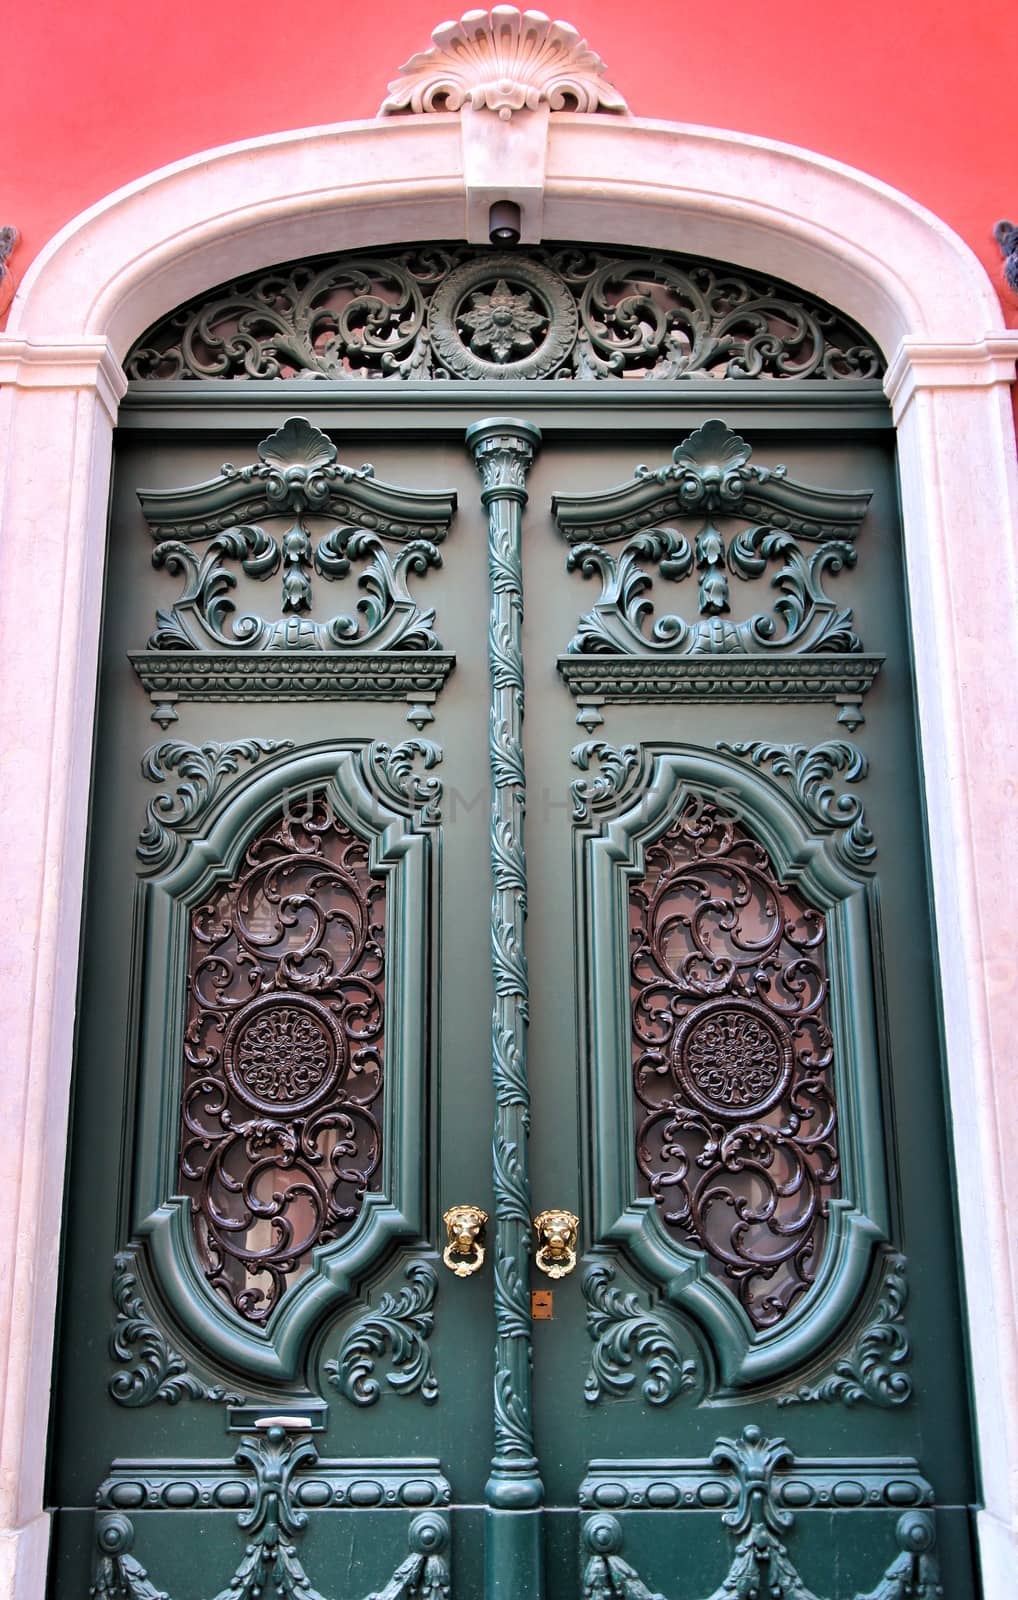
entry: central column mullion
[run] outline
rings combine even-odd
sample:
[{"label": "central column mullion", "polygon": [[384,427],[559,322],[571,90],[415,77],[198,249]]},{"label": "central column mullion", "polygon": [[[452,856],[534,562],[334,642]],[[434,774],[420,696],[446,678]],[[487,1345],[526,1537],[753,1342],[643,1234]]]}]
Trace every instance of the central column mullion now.
[{"label": "central column mullion", "polygon": [[535,425],[513,418],[489,418],[470,427],[466,437],[480,475],[488,520],[490,596],[489,634],[492,905],[491,939],[494,986],[491,1067],[496,1098],[493,1143],[495,1316],[494,1453],[486,1489],[485,1600],[540,1600],[543,1595],[542,1486],[534,1445],[532,1402],[532,1334],[529,1295],[531,1204],[528,1159],[530,1107],[527,1060],[529,990],[525,949],[526,879],[524,832],[526,789],[522,735],[524,705],[522,557],[521,550],[522,514],[527,500],[526,477],[542,435]]}]

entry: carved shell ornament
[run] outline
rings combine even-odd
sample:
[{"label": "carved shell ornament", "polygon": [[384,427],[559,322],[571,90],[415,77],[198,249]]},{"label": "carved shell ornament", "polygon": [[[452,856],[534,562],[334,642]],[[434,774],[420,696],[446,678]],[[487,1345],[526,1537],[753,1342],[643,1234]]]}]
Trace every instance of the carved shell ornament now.
[{"label": "carved shell ornament", "polygon": [[542,12],[505,5],[465,12],[458,22],[444,22],[432,32],[432,47],[411,57],[391,84],[378,114],[446,112],[457,113],[467,104],[474,110],[490,109],[507,122],[517,110],[536,109],[545,102],[551,111],[627,112],[626,102],[605,76],[605,65],[570,24],[551,20]]}]

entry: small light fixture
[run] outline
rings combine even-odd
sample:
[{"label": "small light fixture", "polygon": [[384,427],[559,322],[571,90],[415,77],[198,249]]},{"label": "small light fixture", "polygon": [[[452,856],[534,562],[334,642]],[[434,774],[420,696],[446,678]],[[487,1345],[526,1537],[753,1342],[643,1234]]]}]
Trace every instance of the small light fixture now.
[{"label": "small light fixture", "polygon": [[519,243],[521,232],[521,216],[520,207],[512,201],[501,200],[492,204],[489,213],[489,238],[492,245],[507,246],[514,246]]},{"label": "small light fixture", "polygon": [[1014,293],[1018,294],[1018,228],[1010,220],[1002,220],[997,223],[994,229],[994,236],[1003,256],[1003,275],[1008,286]]}]

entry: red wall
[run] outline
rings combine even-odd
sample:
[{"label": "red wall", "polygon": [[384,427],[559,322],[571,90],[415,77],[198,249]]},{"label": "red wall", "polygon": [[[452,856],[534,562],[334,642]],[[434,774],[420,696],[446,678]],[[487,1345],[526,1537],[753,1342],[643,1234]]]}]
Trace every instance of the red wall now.
[{"label": "red wall", "polygon": [[[974,0],[970,9],[944,0],[773,0],[768,6],[748,0],[644,0],[639,9],[608,0],[564,0],[563,13],[602,55],[634,113],[748,131],[812,148],[869,171],[925,203],[965,237],[1000,285],[1000,255],[991,235],[995,221],[1018,212],[1013,103],[1018,74],[1018,28],[1013,0]],[[18,225],[23,237],[10,263],[17,278],[47,239],[71,217],[118,186],[160,165],[207,147],[266,132],[374,115],[388,79],[443,18],[443,0],[390,0],[389,5],[285,5],[276,0],[219,0],[182,6],[167,0],[22,0],[9,6],[0,46],[0,95],[5,131],[0,177],[0,223]],[[1018,298],[1002,289],[1009,321],[1018,326]]]}]

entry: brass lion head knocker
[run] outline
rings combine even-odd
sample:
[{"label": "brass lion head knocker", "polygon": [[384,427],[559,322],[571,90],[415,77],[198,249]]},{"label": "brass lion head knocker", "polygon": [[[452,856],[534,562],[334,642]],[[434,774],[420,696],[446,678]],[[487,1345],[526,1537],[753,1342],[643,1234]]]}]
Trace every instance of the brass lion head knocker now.
[{"label": "brass lion head knocker", "polygon": [[551,1278],[556,1279],[564,1276],[573,1270],[576,1264],[576,1250],[579,1219],[567,1210],[551,1209],[541,1212],[534,1220],[534,1226],[538,1236],[539,1244],[535,1259],[537,1267]]},{"label": "brass lion head knocker", "polygon": [[479,1270],[483,1263],[485,1255],[484,1242],[484,1231],[488,1218],[487,1213],[474,1205],[458,1205],[450,1208],[444,1213],[443,1219],[447,1229],[448,1242],[443,1252],[443,1262],[458,1276],[468,1276]]}]

